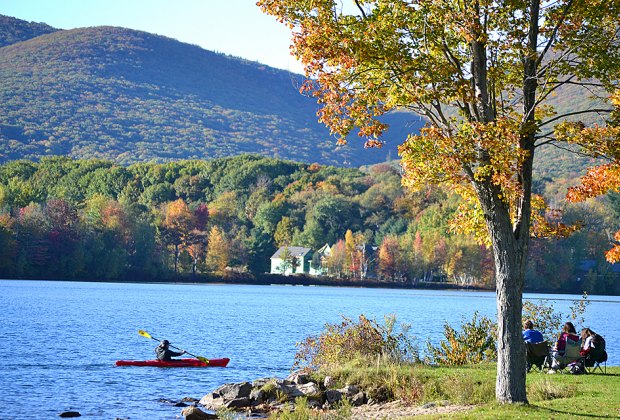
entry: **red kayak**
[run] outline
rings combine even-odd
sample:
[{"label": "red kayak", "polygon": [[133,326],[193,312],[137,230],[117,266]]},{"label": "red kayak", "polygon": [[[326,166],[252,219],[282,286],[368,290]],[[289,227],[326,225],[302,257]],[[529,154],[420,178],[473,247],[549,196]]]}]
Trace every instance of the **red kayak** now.
[{"label": "red kayak", "polygon": [[205,363],[199,359],[189,358],[184,358],[182,359],[176,359],[171,361],[149,360],[144,361],[122,360],[116,361],[116,366],[143,366],[166,367],[226,367],[229,362],[230,358],[213,359],[209,359],[209,363]]}]

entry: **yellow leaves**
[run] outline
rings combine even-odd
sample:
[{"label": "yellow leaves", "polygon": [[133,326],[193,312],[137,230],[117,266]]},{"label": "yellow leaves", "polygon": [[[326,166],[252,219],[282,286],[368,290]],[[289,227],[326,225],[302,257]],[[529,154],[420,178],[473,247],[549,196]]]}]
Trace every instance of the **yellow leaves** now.
[{"label": "yellow leaves", "polygon": [[458,131],[453,131],[435,126],[428,126],[422,129],[420,135],[410,137],[399,149],[405,171],[404,184],[414,189],[418,189],[429,183],[442,183],[459,184],[466,182],[489,180],[503,189],[502,196],[509,197],[519,193],[515,175],[527,154],[520,146],[520,130],[517,122],[509,119],[501,119],[492,123],[462,122],[458,127]]},{"label": "yellow leaves", "polygon": [[619,231],[615,233],[614,237],[615,243],[612,248],[608,251],[607,251],[605,255],[608,262],[612,263],[620,263],[620,231]]},{"label": "yellow leaves", "polygon": [[213,226],[209,233],[207,253],[205,262],[208,268],[218,275],[226,275],[226,267],[228,266],[230,259],[230,245],[223,231],[218,226]]},{"label": "yellow leaves", "polygon": [[582,228],[582,222],[577,222],[572,225],[568,225],[561,222],[562,216],[562,210],[549,208],[544,199],[538,195],[532,195],[532,235],[539,238],[548,237],[565,238]]},{"label": "yellow leaves", "polygon": [[188,206],[183,199],[178,199],[178,200],[168,203],[165,209],[165,218],[164,223],[167,228],[184,232],[188,230],[193,224],[193,216]]}]

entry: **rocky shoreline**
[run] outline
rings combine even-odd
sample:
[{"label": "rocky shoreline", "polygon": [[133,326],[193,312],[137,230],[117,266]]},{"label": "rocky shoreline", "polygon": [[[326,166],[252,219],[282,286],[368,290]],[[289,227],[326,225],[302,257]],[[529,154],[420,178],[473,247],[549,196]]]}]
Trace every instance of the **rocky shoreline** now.
[{"label": "rocky shoreline", "polygon": [[296,398],[306,398],[308,408],[318,411],[327,411],[337,409],[345,399],[351,407],[351,418],[362,419],[401,418],[424,414],[439,414],[469,410],[472,406],[457,406],[445,401],[417,406],[412,406],[400,401],[375,401],[356,385],[347,385],[338,389],[329,376],[321,384],[313,382],[309,376],[302,373],[293,373],[284,379],[276,378],[264,378],[249,382],[230,383],[221,386],[183,409],[181,415],[187,420],[198,420],[217,419],[217,410],[233,411],[247,418],[267,418],[273,412],[294,411]]},{"label": "rocky shoreline", "polygon": [[248,417],[257,418],[268,417],[270,413],[294,409],[296,399],[302,397],[306,398],[308,406],[313,409],[328,410],[337,406],[343,399],[347,399],[353,407],[368,403],[367,395],[355,385],[349,385],[339,389],[333,387],[331,378],[327,377],[322,385],[312,381],[309,376],[301,373],[293,373],[285,379],[275,378],[264,378],[249,382],[230,383],[221,386],[212,392],[202,397],[197,403],[183,409],[182,414],[186,420],[197,420],[217,418],[214,414],[203,411],[200,407],[213,412],[223,409],[236,411]]}]

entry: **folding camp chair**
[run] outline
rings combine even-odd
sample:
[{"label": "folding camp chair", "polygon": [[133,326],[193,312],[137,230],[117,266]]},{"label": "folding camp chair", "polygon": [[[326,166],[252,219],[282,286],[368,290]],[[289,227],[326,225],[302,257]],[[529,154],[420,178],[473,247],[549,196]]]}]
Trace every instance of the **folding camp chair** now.
[{"label": "folding camp chair", "polygon": [[595,347],[591,348],[588,354],[584,358],[584,363],[587,373],[595,373],[597,369],[601,371],[601,373],[606,374],[606,369],[607,353],[604,346]]},{"label": "folding camp chair", "polygon": [[552,356],[559,365],[559,369],[558,370],[562,373],[564,373],[566,367],[571,364],[577,362],[583,361],[584,357],[580,355],[581,345],[581,339],[577,341],[572,340],[567,337],[565,351],[563,355],[558,355]]},{"label": "folding camp chair", "polygon": [[547,342],[543,341],[543,342],[536,343],[526,342],[526,372],[529,372],[534,365],[541,371],[545,368],[550,366],[549,359],[549,347]]}]

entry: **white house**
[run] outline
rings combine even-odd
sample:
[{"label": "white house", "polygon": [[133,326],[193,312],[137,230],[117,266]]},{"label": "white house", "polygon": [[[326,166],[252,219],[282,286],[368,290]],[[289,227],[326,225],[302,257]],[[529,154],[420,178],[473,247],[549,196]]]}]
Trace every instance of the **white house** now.
[{"label": "white house", "polygon": [[327,264],[328,259],[331,255],[331,247],[327,243],[314,253],[309,269],[309,274],[317,276],[326,275],[328,271]]},{"label": "white house", "polygon": [[309,273],[310,269],[310,263],[313,254],[310,248],[291,246],[284,246],[277,250],[275,254],[270,258],[271,262],[271,269],[270,273],[275,274],[282,274],[286,275],[298,273]]}]

